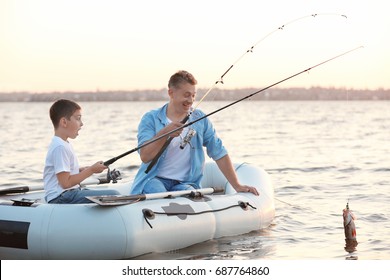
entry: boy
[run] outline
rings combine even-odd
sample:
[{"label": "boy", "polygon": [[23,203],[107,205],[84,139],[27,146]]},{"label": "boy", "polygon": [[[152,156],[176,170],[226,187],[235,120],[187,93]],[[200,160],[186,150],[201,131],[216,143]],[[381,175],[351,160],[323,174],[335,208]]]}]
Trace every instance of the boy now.
[{"label": "boy", "polygon": [[120,193],[115,190],[92,190],[81,188],[78,184],[95,173],[100,173],[107,168],[102,161],[97,162],[91,166],[83,168],[79,168],[78,160],[71,145],[68,141],[68,138],[74,139],[78,136],[78,132],[83,125],[81,118],[81,107],[76,103],[70,100],[62,99],[55,101],[50,110],[50,117],[54,127],[54,135],[50,144],[46,158],[44,172],[43,176],[45,193],[45,200],[49,203],[67,203],[71,204],[88,203],[92,203],[85,196],[106,195],[115,195]]}]

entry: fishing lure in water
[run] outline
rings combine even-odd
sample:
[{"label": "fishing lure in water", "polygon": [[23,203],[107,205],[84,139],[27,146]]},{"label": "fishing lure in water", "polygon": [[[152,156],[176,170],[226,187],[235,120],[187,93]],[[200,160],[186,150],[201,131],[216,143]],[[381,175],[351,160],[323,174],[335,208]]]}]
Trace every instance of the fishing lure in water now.
[{"label": "fishing lure in water", "polygon": [[354,221],[356,218],[355,216],[349,208],[349,204],[347,201],[346,207],[343,211],[343,219],[344,227],[345,239],[346,245],[345,250],[350,253],[356,250],[356,248],[358,244],[356,237],[356,229]]}]

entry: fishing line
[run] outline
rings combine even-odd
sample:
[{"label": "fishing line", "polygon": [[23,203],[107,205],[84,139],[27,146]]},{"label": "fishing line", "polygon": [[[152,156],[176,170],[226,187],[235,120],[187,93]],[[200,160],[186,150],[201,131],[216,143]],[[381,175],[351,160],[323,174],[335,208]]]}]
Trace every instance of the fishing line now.
[{"label": "fishing line", "polygon": [[[196,106],[194,107],[193,107],[192,111],[194,111],[212,90],[219,84],[224,84],[224,78],[228,72],[249,53],[253,53],[253,52],[257,45],[258,45],[273,34],[279,31],[283,30],[288,26],[294,23],[307,18],[315,18],[318,16],[340,16],[346,19],[347,19],[347,15],[338,14],[326,13],[320,14],[316,13],[294,19],[278,27],[260,39],[235,60],[227,69],[212,85],[198,102]],[[192,113],[191,111],[190,114]]]},{"label": "fishing line", "polygon": [[[276,32],[280,30],[284,30],[287,26],[296,22],[304,19],[310,17],[317,18],[315,17],[323,15],[332,16],[340,16],[346,18],[348,17],[346,15],[336,14],[320,14],[314,13],[316,14],[311,14],[306,16],[300,17],[290,21],[287,23],[280,26],[263,37],[259,40],[242,54],[214,83],[198,102],[190,111],[186,117],[181,121],[182,124],[186,123],[192,113],[203,101],[209,94],[219,83],[224,84],[223,80],[227,73],[240,61],[249,53],[253,53],[254,48],[263,41],[270,36]],[[169,145],[173,138],[169,135],[164,144],[157,153],[149,164],[145,172],[148,173],[157,162],[160,157]]]},{"label": "fishing line", "polygon": [[295,77],[311,70],[322,65],[345,55],[364,47],[360,46],[355,48],[328,59],[308,68],[301,71],[281,80],[259,90],[255,92],[222,107],[216,110],[190,122],[186,123],[179,127],[161,135],[146,142],[116,157],[114,157],[103,163],[107,166],[113,163],[119,159],[132,153],[142,148],[163,138],[166,137],[175,132],[191,125],[197,122],[217,113],[240,102],[249,98],[268,89],[284,82]]},{"label": "fishing line", "polygon": [[[296,204],[292,204],[288,202],[282,200],[275,197],[274,198],[274,199],[293,208],[301,210],[312,210],[308,207],[304,207],[300,205]],[[262,196],[262,193],[261,194]]]}]

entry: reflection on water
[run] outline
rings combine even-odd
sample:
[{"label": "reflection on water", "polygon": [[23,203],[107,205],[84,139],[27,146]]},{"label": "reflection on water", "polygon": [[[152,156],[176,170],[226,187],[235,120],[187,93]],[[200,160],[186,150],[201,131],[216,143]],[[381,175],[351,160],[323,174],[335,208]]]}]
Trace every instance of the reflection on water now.
[{"label": "reflection on water", "polygon": [[345,251],[349,252],[347,253],[352,253],[356,251],[356,248],[358,244],[357,240],[345,239],[345,248],[344,246]]},{"label": "reflection on water", "polygon": [[134,258],[139,260],[148,259],[160,259],[169,260],[174,259],[197,260],[204,260],[239,259],[243,260],[248,259],[257,259],[268,258],[268,256],[273,254],[276,249],[276,245],[272,242],[267,242],[268,238],[270,237],[272,225],[271,224],[270,228],[262,230],[250,232],[250,233],[238,236],[225,237],[214,240],[212,240],[181,249],[169,251],[169,252],[145,254],[145,255]]}]

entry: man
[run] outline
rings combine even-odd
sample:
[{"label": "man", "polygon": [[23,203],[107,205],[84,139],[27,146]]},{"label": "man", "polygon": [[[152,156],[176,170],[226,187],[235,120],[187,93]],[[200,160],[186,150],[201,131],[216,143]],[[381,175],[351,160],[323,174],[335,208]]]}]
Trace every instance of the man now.
[{"label": "man", "polygon": [[[205,146],[208,156],[213,159],[229,182],[237,192],[250,192],[258,196],[257,188],[240,184],[229,156],[221,140],[216,134],[211,122],[206,118],[188,127],[179,130],[144,147],[139,150],[142,164],[135,178],[131,192],[133,194],[175,191],[200,188],[200,182],[203,175],[203,170],[205,159],[203,148]],[[169,102],[162,107],[151,111],[144,115],[138,127],[138,144],[140,145],[182,126],[181,121],[190,113],[189,121],[193,121],[205,115],[201,110],[195,110],[190,114],[196,94],[196,79],[189,72],[181,70],[171,76],[168,85]],[[169,137],[173,138],[171,143],[160,157],[155,166],[146,174],[145,170]],[[195,135],[190,140],[186,145],[183,140],[191,129],[195,131]]]}]

